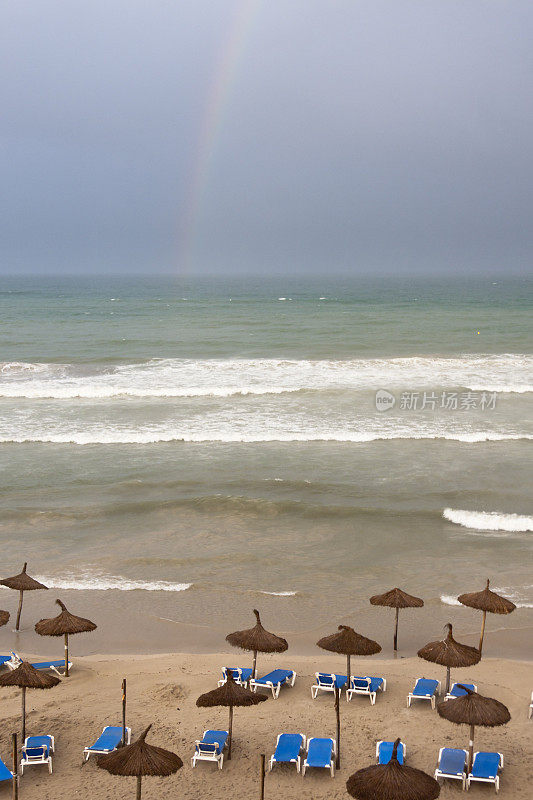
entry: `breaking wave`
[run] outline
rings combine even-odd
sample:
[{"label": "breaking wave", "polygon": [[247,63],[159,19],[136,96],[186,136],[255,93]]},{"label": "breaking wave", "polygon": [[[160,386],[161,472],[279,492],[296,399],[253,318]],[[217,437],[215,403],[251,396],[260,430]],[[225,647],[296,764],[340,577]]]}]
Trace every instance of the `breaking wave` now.
[{"label": "breaking wave", "polygon": [[454,523],[470,529],[490,531],[521,532],[528,532],[533,531],[533,517],[529,516],[525,516],[513,513],[487,512],[480,512],[447,508],[443,512],[443,517],[448,520]]}]

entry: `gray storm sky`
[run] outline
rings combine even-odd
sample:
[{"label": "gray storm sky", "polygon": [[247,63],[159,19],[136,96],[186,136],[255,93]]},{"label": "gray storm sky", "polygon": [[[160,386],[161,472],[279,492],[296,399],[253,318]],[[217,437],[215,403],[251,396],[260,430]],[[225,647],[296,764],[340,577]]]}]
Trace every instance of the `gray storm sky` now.
[{"label": "gray storm sky", "polygon": [[2,211],[0,221],[3,273],[240,273],[421,272],[435,274],[458,271],[531,273],[533,245],[533,2],[527,0],[94,0],[20,0],[2,3],[1,83]]}]

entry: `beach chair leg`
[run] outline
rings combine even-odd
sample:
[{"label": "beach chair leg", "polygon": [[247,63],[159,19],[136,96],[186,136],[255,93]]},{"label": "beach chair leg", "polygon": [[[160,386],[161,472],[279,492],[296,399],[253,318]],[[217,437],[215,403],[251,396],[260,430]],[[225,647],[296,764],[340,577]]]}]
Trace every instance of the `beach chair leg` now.
[{"label": "beach chair leg", "polygon": [[302,777],[304,777],[306,772],[306,766],[305,761],[302,767]]},{"label": "beach chair leg", "polygon": [[499,791],[499,776],[496,776],[495,783],[495,792],[498,793]]},{"label": "beach chair leg", "polygon": [[224,757],[222,753],[219,759],[219,769],[222,770],[223,766],[223,761]]},{"label": "beach chair leg", "polygon": [[333,759],[330,764],[330,770],[331,776],[332,778],[334,777],[334,773],[335,767]]},{"label": "beach chair leg", "polygon": [[436,705],[436,701],[435,696],[432,696],[431,699],[431,705],[433,710],[435,710]]}]

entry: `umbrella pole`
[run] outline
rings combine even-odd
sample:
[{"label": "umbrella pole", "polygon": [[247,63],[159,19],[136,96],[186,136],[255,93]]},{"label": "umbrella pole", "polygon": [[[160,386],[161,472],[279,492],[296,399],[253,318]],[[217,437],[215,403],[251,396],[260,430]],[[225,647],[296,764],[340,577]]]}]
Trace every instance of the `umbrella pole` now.
[{"label": "umbrella pole", "polygon": [[232,740],[233,713],[233,706],[229,706],[229,738],[228,753],[227,760],[231,760]]},{"label": "umbrella pole", "polygon": [[261,754],[260,757],[260,800],[264,800],[264,795],[265,773],[265,754]]},{"label": "umbrella pole", "polygon": [[256,679],[256,670],[257,656],[257,652],[255,649],[253,652],[253,665],[252,678]]},{"label": "umbrella pole", "polygon": [[479,651],[481,655],[482,649],[485,629],[486,617],[486,610],[483,610],[482,622],[480,639],[479,646]]},{"label": "umbrella pole", "polygon": [[350,687],[351,667],[351,658],[350,654],[347,654],[347,685],[349,689]]},{"label": "umbrella pole", "polygon": [[122,682],[122,746],[126,746],[126,678],[124,678]]},{"label": "umbrella pole", "polygon": [[13,779],[13,791],[12,796],[13,800],[18,800],[18,755],[17,738],[17,734],[13,732],[12,737],[12,757],[13,765],[12,763]]},{"label": "umbrella pole", "polygon": [[69,662],[68,641],[68,634],[65,634],[65,642],[64,646],[65,654],[65,677],[69,677]]},{"label": "umbrella pole", "polygon": [[445,693],[448,694],[450,690],[450,676],[451,670],[449,666],[447,666],[446,671],[446,688]]},{"label": "umbrella pole", "polygon": [[336,769],[340,769],[340,740],[341,734],[340,711],[340,689],[337,687],[335,687],[335,706],[337,729],[337,738],[336,761]]},{"label": "umbrella pole", "polygon": [[20,621],[22,608],[23,600],[23,592],[21,589],[19,595],[19,602],[15,630],[19,632],[20,626]]},{"label": "umbrella pole", "polygon": [[396,652],[398,648],[397,645],[398,630],[399,612],[399,608],[396,608],[395,621],[394,645],[394,651]]},{"label": "umbrella pole", "polygon": [[138,774],[137,779],[136,800],[141,800],[141,794],[142,776]]},{"label": "umbrella pole", "polygon": [[469,752],[468,761],[468,774],[470,774],[472,770],[473,758],[474,736],[474,725],[471,725],[470,728]]},{"label": "umbrella pole", "polygon": [[22,746],[25,742],[25,734],[26,730],[25,727],[26,695],[26,687],[22,687]]}]

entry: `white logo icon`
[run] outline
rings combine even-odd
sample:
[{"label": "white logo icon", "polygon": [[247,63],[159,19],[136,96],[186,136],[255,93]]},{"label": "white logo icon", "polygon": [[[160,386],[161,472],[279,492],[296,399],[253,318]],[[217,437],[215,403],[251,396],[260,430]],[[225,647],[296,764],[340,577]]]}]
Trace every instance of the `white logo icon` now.
[{"label": "white logo icon", "polygon": [[384,389],[380,389],[376,391],[375,400],[376,409],[382,412],[387,411],[394,407],[396,400],[395,396],[390,392]]}]

